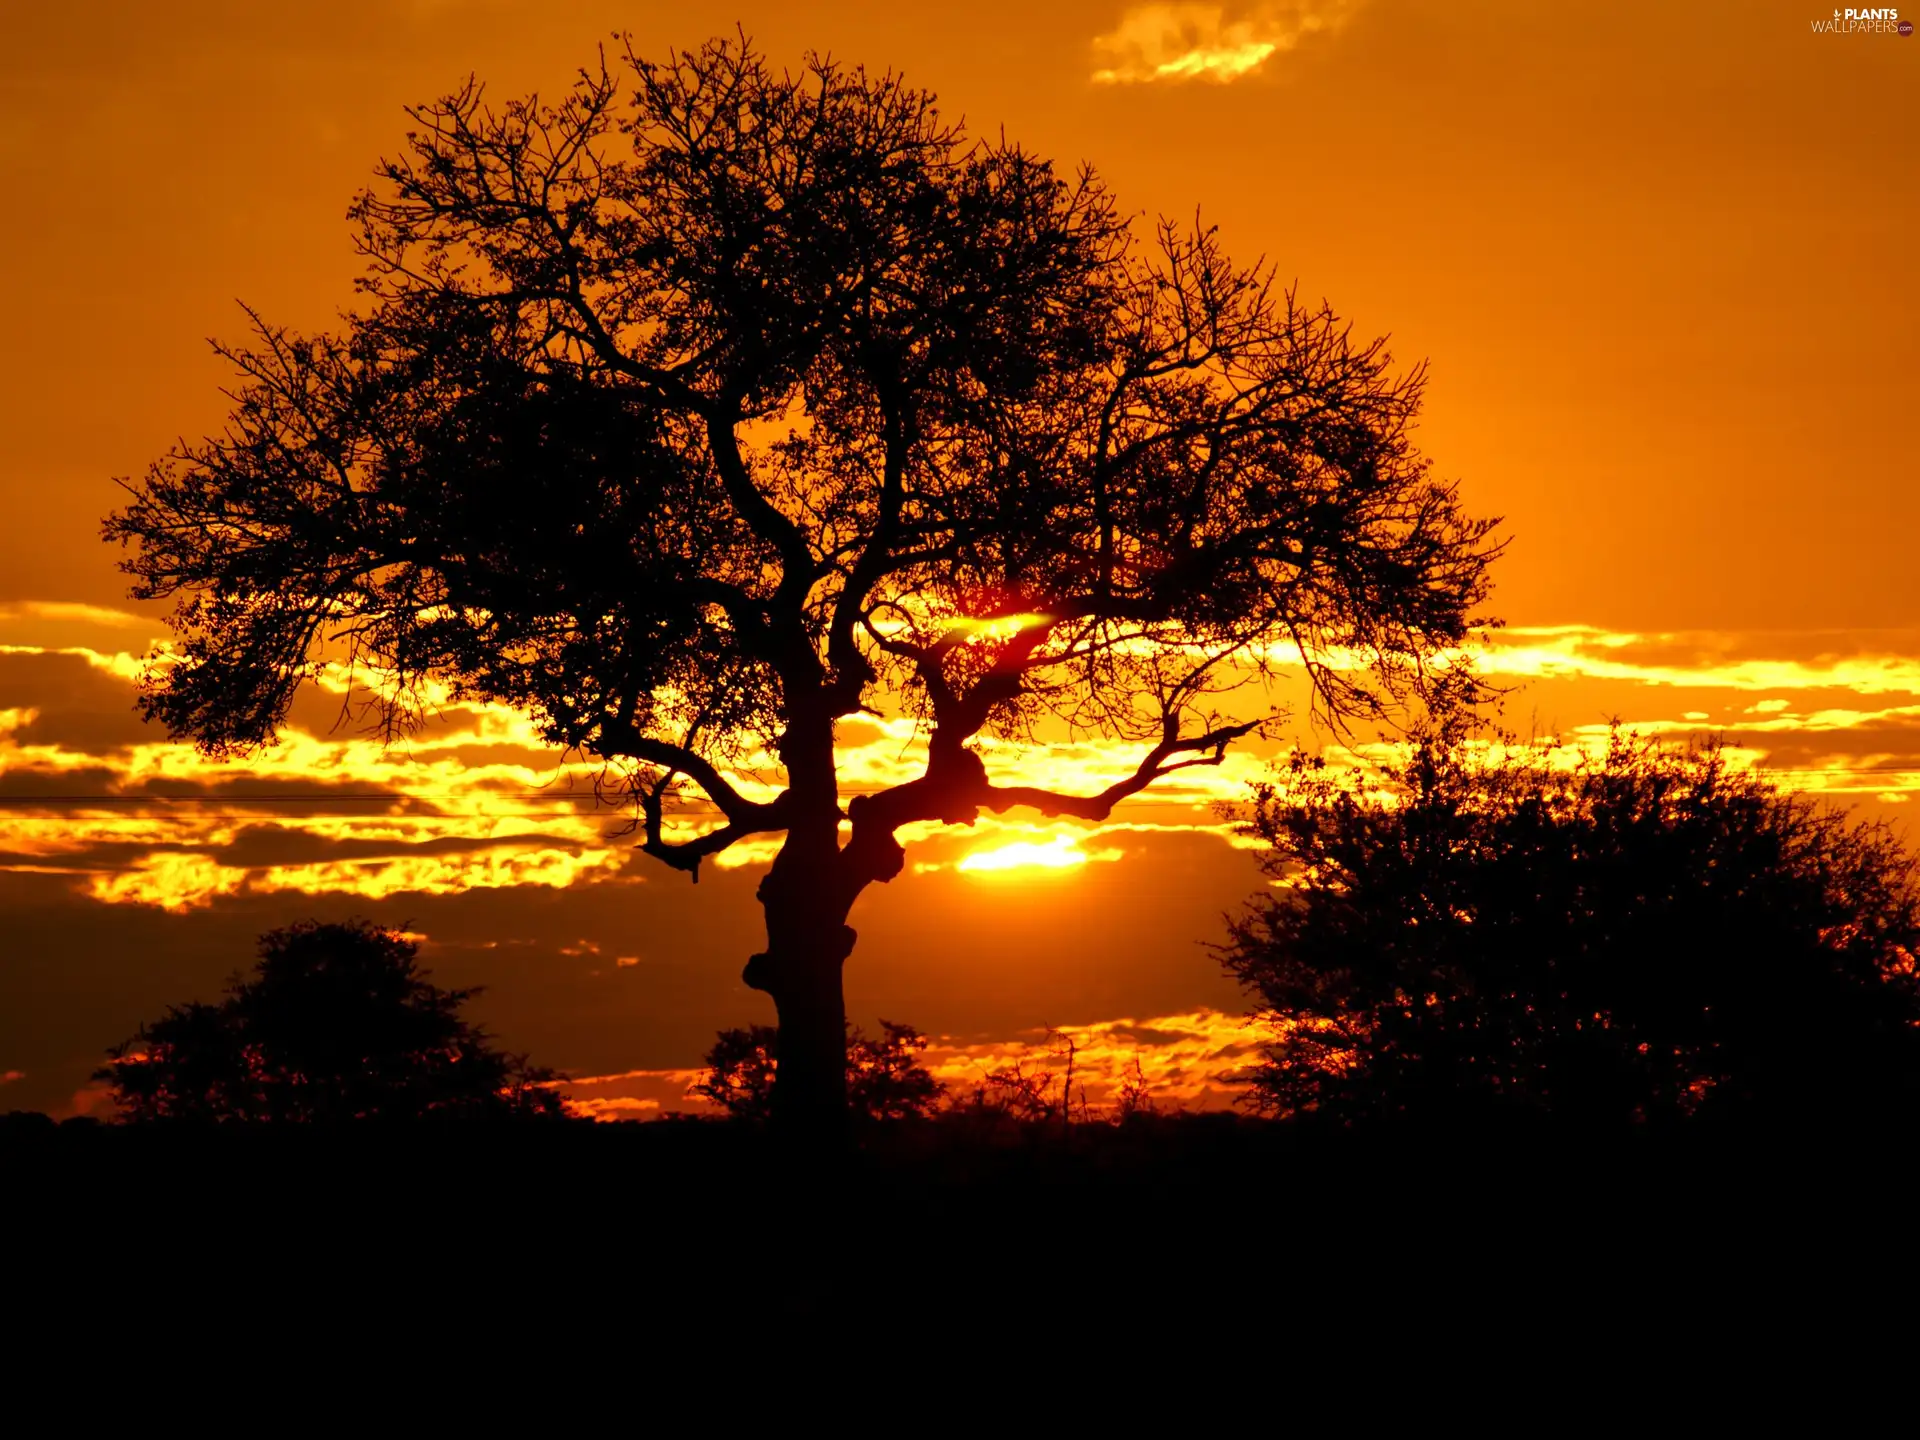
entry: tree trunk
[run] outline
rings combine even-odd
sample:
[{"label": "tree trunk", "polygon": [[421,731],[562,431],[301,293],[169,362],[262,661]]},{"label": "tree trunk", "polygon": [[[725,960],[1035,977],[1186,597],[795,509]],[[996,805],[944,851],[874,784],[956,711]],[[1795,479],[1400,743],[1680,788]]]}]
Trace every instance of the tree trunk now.
[{"label": "tree trunk", "polygon": [[767,923],[768,948],[750,959],[742,975],[746,984],[769,994],[776,1005],[779,1035],[773,1094],[774,1125],[789,1138],[812,1150],[836,1147],[847,1136],[847,1041],[842,969],[857,937],[844,923],[850,904],[839,881],[838,846],[804,843],[792,835],[758,890]]},{"label": "tree trunk", "polygon": [[852,932],[840,927],[847,939],[846,945],[813,946],[791,967],[792,973],[772,992],[778,1016],[779,1050],[773,1090],[774,1125],[810,1148],[837,1144],[847,1134],[847,1046],[841,963],[851,946]]}]

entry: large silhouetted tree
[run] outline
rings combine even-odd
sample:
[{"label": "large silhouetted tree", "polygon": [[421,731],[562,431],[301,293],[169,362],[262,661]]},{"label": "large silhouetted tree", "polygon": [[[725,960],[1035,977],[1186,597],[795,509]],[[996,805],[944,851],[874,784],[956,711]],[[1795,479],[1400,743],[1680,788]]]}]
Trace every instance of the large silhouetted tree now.
[{"label": "large silhouetted tree", "polygon": [[1553,746],[1487,751],[1454,734],[1429,735],[1370,792],[1357,792],[1303,762],[1262,798],[1251,828],[1271,845],[1263,863],[1280,886],[1259,897],[1234,926],[1222,956],[1281,1022],[1278,1040],[1254,1075],[1256,1099],[1280,1112],[1319,1108],[1343,1117],[1526,1115],[1601,1126],[1692,1118],[1836,1125],[1920,1114],[1920,892],[1915,863],[1890,833],[1734,767],[1719,748],[1668,749],[1617,731],[1606,753],[1575,763]]},{"label": "large silhouetted tree", "polygon": [[109,1083],[120,1118],[136,1122],[319,1124],[365,1121],[552,1119],[564,1114],[552,1074],[503,1051],[458,1012],[476,991],[438,988],[416,966],[417,943],[400,933],[359,921],[344,923],[302,922],[261,936],[258,964],[250,976],[235,979],[221,1002],[177,1005],[120,1046],[96,1077]]},{"label": "large silhouetted tree", "polygon": [[[900,826],[1020,807],[1093,819],[1171,770],[1209,762],[1273,717],[1265,689],[1241,685],[1281,651],[1300,655],[1330,709],[1363,710],[1431,678],[1428,656],[1462,637],[1494,544],[1410,444],[1422,380],[1257,269],[1235,268],[1209,229],[1166,224],[1138,237],[1089,170],[1070,177],[1006,141],[972,140],[903,81],[813,58],[799,75],[775,73],[748,46],[715,42],[695,53],[586,71],[561,103],[487,105],[476,83],[416,112],[408,150],[352,208],[368,263],[363,305],[338,334],[302,336],[257,320],[257,341],[224,351],[243,373],[228,431],[160,461],[109,524],[142,597],[178,596],[176,657],[148,680],[145,711],[216,754],[268,741],[327,652],[377,674],[384,723],[402,729],[417,715],[423,680],[528,709],[551,739],[625,771],[648,853],[686,872],[746,835],[786,837],[760,889],[768,940],[744,974],[775,1001],[781,1029],[780,1110],[795,1124],[834,1127],[845,1103],[843,964],[855,942],[845,920],[863,887],[901,872]],[[1078,731],[1140,741],[1137,767],[1091,795],[994,783],[970,741],[993,731],[1028,736],[1046,716]],[[835,722],[875,709],[917,716],[930,743],[923,775],[841,806]],[[778,760],[785,786],[767,797],[735,782],[733,762],[758,752]],[[672,819],[693,791],[718,814],[705,831]]]}]

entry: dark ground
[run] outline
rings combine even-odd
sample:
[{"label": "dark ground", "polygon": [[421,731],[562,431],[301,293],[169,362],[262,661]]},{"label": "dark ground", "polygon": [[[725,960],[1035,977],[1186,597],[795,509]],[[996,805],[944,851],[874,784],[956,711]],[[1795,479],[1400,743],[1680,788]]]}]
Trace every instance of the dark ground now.
[{"label": "dark ground", "polygon": [[899,1133],[834,1165],[799,1164],[750,1131],[711,1122],[217,1136],[0,1120],[0,1214],[8,1241],[0,1371],[95,1403],[104,1420],[214,1404],[240,1425],[287,1421],[289,1403],[369,1426],[394,1393],[419,1425],[472,1414],[545,1434],[597,1429],[635,1405],[674,1435],[810,1416],[864,1430],[942,1432],[963,1410],[1047,1427],[1117,1407],[1135,1430],[1468,1424],[1549,1433],[1591,1422],[1708,1431],[1752,1419],[1830,1430],[1908,1411],[1919,1275],[1904,1150],[1883,1136],[1545,1138],[1540,1135],[1311,1135],[1223,1116],[980,1137],[945,1127]]},{"label": "dark ground", "polygon": [[555,1364],[629,1363],[662,1347],[723,1357],[853,1338],[863,1355],[971,1355],[987,1366],[1049,1365],[1048,1355],[1092,1352],[1149,1366],[1169,1346],[1197,1346],[1229,1366],[1309,1374],[1329,1357],[1385,1375],[1468,1356],[1479,1380],[1562,1365],[1625,1376],[1805,1365],[1835,1345],[1864,1368],[1886,1347],[1907,1351],[1916,1263],[1904,1140],[1835,1136],[1314,1135],[1225,1116],[987,1134],[940,1126],[899,1132],[830,1166],[797,1162],[749,1130],[701,1122],[322,1133],[186,1133],[11,1118],[0,1123],[13,1313],[35,1313],[35,1295],[101,1334],[124,1333],[132,1317],[218,1332],[315,1327],[373,1349],[416,1346],[422,1338],[542,1349]]}]

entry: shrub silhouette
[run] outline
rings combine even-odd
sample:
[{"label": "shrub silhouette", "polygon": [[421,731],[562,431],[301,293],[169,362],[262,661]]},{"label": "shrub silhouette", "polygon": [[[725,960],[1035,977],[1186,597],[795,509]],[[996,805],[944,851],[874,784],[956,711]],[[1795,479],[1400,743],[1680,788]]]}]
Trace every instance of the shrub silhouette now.
[{"label": "shrub silhouette", "polygon": [[[881,1020],[882,1036],[870,1039],[856,1025],[847,1027],[847,1091],[849,1116],[857,1125],[928,1117],[940,1106],[944,1088],[916,1057],[928,1044],[926,1037],[908,1025]],[[707,1075],[688,1089],[720,1107],[731,1118],[761,1125],[773,1119],[775,1082],[779,1064],[780,1033],[776,1027],[756,1026],[723,1030],[706,1056]]]},{"label": "shrub silhouette", "polygon": [[476,1119],[551,1119],[563,1115],[562,1098],[549,1084],[557,1076],[497,1050],[485,1034],[457,1014],[476,991],[443,989],[430,983],[416,965],[417,946],[405,936],[362,920],[341,924],[302,922],[261,936],[258,964],[249,978],[236,977],[221,1003],[179,1005],[111,1051],[112,1061],[95,1075],[109,1084],[121,1119],[133,1122],[170,1121],[312,1125],[367,1120]]},{"label": "shrub silhouette", "polygon": [[[902,80],[814,58],[798,73],[776,72],[744,43],[714,42],[694,52],[589,69],[558,105],[484,103],[478,82],[412,114],[410,149],[353,208],[369,270],[344,334],[300,336],[256,318],[256,342],[222,351],[242,373],[228,429],[162,459],[107,522],[141,598],[176,597],[177,661],[149,673],[144,712],[215,753],[244,752],[271,740],[328,644],[377,681],[369,698],[387,734],[415,724],[433,687],[525,708],[552,744],[606,761],[655,858],[697,877],[701,860],[757,833],[785,837],[758,894],[768,936],[743,978],[773,999],[783,1037],[775,1103],[796,1127],[828,1137],[842,1125],[848,1071],[842,977],[856,898],[904,870],[899,829],[1021,807],[1093,820],[1171,771],[1206,763],[1277,716],[1270,691],[1246,680],[1297,647],[1323,707],[1360,714],[1461,671],[1422,663],[1462,638],[1497,546],[1411,443],[1424,377],[1260,269],[1234,266],[1211,228],[1165,223],[1141,237],[1090,170],[1070,177],[1006,140],[973,140]],[[985,733],[1029,739],[1048,715],[1077,731],[1137,743],[1137,765],[1094,794],[993,783],[974,741]],[[835,727],[870,712],[912,715],[929,739],[924,773],[842,805]],[[729,779],[736,760],[762,754],[784,767],[785,788],[760,799]],[[686,800],[717,811],[719,823],[685,828],[671,820]]]},{"label": "shrub silhouette", "polygon": [[1692,1117],[1838,1124],[1908,1110],[1920,1096],[1920,898],[1913,861],[1888,833],[1734,768],[1715,744],[1675,752],[1616,730],[1604,755],[1575,763],[1546,745],[1489,754],[1454,732],[1425,735],[1387,776],[1385,795],[1357,795],[1334,785],[1324,769],[1301,761],[1261,795],[1250,828],[1270,846],[1262,866],[1285,885],[1257,898],[1233,925],[1221,957],[1270,1010],[1281,1034],[1254,1078],[1256,1104],[1282,1113],[1319,1108],[1339,1116],[1522,1113],[1603,1124]]}]

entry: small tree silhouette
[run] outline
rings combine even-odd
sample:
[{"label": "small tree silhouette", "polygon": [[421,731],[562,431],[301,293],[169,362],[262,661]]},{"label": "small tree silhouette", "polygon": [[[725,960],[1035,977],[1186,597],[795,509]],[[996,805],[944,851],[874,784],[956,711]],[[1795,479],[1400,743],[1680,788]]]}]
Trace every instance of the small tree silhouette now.
[{"label": "small tree silhouette", "polygon": [[1125,1124],[1150,1117],[1158,1113],[1158,1106],[1146,1077],[1141,1061],[1135,1055],[1114,1094],[1113,1101],[1113,1117],[1115,1124]]},{"label": "small tree silhouette", "polygon": [[[773,998],[783,1035],[776,1106],[801,1129],[838,1130],[848,1076],[842,970],[856,939],[846,920],[863,889],[902,873],[901,827],[1023,807],[1093,821],[1171,771],[1219,762],[1228,746],[1278,717],[1264,678],[1279,652],[1297,653],[1327,709],[1361,713],[1435,682],[1429,657],[1463,638],[1495,546],[1410,442],[1424,379],[1259,268],[1233,266],[1211,228],[1164,223],[1143,243],[1090,170],[1070,178],[1006,141],[973,141],[903,81],[813,58],[800,74],[776,73],[745,44],[714,42],[695,52],[585,71],[562,103],[486,105],[477,82],[414,112],[410,149],[353,208],[369,270],[344,334],[300,336],[257,319],[253,347],[222,349],[243,375],[228,431],[161,460],[107,525],[142,598],[176,597],[177,649],[147,676],[144,712],[217,754],[266,743],[328,653],[382,679],[373,698],[388,734],[416,723],[427,681],[529,710],[552,743],[604,759],[634,803],[647,854],[686,872],[747,835],[785,837],[759,892],[768,938],[743,978]],[[1048,716],[1073,731],[1138,742],[1137,764],[1091,794],[993,782],[973,741],[988,732],[1030,740]],[[866,713],[906,713],[925,723],[925,772],[843,804],[835,727]],[[785,786],[763,797],[731,777],[745,755],[777,761]],[[684,799],[717,817],[691,834],[669,822]]]},{"label": "small tree silhouette", "polygon": [[[929,1041],[911,1026],[881,1020],[882,1036],[870,1039],[856,1026],[848,1026],[846,1085],[850,1118],[861,1124],[927,1117],[938,1107],[944,1090],[940,1083],[917,1059]],[[689,1088],[689,1094],[702,1096],[736,1119],[764,1125],[773,1118],[781,1033],[774,1027],[757,1026],[723,1030],[706,1056],[707,1075]]]},{"label": "small tree silhouette", "polygon": [[992,1112],[1026,1124],[1043,1124],[1062,1112],[1056,1097],[1061,1082],[1047,1065],[1047,1057],[1035,1057],[1027,1052],[1005,1058],[1001,1064],[985,1071],[973,1097],[973,1107],[982,1112]]},{"label": "small tree silhouette", "polygon": [[[1089,1103],[1083,1076],[1075,1079],[1081,1043],[1065,1028],[1046,1027],[1044,1046],[1022,1046],[992,1067],[982,1069],[979,1083],[954,1108],[977,1118],[989,1117],[1037,1126],[1057,1124],[1064,1133],[1075,1123],[1085,1124],[1096,1118],[1096,1108]],[[1139,1081],[1137,1089],[1126,1089],[1128,1114],[1139,1112],[1147,1092],[1137,1058],[1128,1087]],[[1143,1107],[1151,1111],[1150,1100]]]},{"label": "small tree silhouette", "polygon": [[1733,768],[1717,745],[1668,750],[1616,729],[1604,755],[1570,765],[1549,746],[1487,754],[1455,730],[1425,735],[1387,775],[1385,793],[1355,795],[1303,760],[1261,796],[1249,829],[1270,845],[1262,866],[1285,885],[1258,897],[1232,926],[1223,961],[1269,1007],[1281,1037],[1253,1077],[1255,1103],[1283,1113],[1319,1107],[1340,1115],[1515,1111],[1607,1124],[1686,1116],[1846,1122],[1920,1104],[1920,892],[1914,862],[1890,834]]},{"label": "small tree silhouette", "polygon": [[496,1049],[482,1031],[460,1018],[458,1011],[478,991],[441,989],[416,968],[417,944],[394,931],[361,920],[342,924],[304,922],[261,936],[258,964],[250,978],[236,977],[221,1003],[177,1006],[110,1052],[112,1060],[95,1075],[109,1084],[121,1119],[134,1122],[168,1121],[312,1124],[375,1120],[555,1118],[563,1114],[562,1097],[550,1086],[557,1076]]}]

